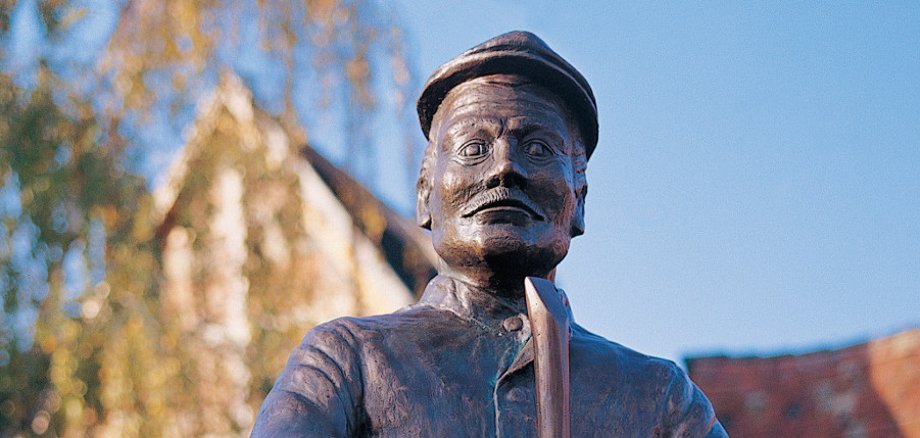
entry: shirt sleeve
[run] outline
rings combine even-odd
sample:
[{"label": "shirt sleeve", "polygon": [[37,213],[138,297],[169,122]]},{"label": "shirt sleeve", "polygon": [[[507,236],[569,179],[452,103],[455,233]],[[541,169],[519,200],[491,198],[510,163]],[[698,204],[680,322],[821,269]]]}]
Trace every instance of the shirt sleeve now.
[{"label": "shirt sleeve", "polygon": [[261,406],[251,437],[346,437],[356,435],[361,426],[362,380],[360,361],[355,352],[355,336],[340,319],[313,329],[307,334],[298,348],[293,351],[285,367]]},{"label": "shirt sleeve", "polygon": [[713,408],[710,402],[703,392],[692,382],[684,371],[679,368],[673,363],[674,375],[669,389],[668,400],[668,416],[670,431],[666,436],[672,437],[705,438],[728,438],[727,433],[717,419]]}]

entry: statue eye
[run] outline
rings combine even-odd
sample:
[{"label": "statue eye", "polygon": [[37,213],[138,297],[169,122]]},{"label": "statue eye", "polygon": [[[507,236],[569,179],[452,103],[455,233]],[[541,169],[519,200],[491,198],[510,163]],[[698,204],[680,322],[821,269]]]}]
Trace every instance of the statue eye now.
[{"label": "statue eye", "polygon": [[524,150],[526,154],[530,156],[539,158],[546,157],[551,155],[552,151],[548,145],[541,141],[531,141],[525,145]]},{"label": "statue eye", "polygon": [[486,154],[488,147],[482,142],[478,140],[470,142],[466,144],[460,149],[459,154],[464,157],[471,158],[480,157]]}]

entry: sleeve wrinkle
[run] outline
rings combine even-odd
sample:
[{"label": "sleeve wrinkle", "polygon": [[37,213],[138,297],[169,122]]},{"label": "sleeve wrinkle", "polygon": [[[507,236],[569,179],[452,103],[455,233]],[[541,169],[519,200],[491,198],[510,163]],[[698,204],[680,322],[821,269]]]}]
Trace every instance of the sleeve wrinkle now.
[{"label": "sleeve wrinkle", "polygon": [[[325,364],[328,363],[338,373],[338,381],[343,381],[347,380],[347,375],[337,360],[336,360],[326,352],[314,346],[310,345],[305,347],[303,350],[317,355]],[[319,369],[317,366],[318,365],[303,363],[297,365],[298,367],[309,366]],[[329,375],[329,380],[334,383],[337,382],[337,379],[332,379]],[[326,373],[324,369],[322,373]]]},{"label": "sleeve wrinkle", "polygon": [[683,436],[693,436],[717,438],[728,437],[718,420],[713,408],[707,397],[690,379],[688,375],[672,363],[672,371],[676,373],[672,378],[672,383],[669,387],[669,410],[673,409],[669,416],[671,432]]},{"label": "sleeve wrinkle", "polygon": [[315,410],[320,410],[320,406],[312,400],[300,393],[286,389],[279,389],[280,392],[279,397],[286,396],[295,399],[299,403],[306,407],[311,408]]},{"label": "sleeve wrinkle", "polygon": [[[298,368],[303,368],[312,370],[323,377],[329,382],[333,392],[338,400],[342,414],[347,423],[349,430],[354,430],[354,422],[351,415],[348,415],[354,410],[355,406],[350,403],[351,399],[350,391],[345,388],[344,389],[342,384],[333,379],[323,370],[313,365],[302,365]],[[343,392],[348,393],[347,400],[344,399]]]},{"label": "sleeve wrinkle", "polygon": [[[340,324],[331,329],[322,330],[324,337],[319,339],[305,339],[302,345],[303,351],[314,355],[325,363],[331,364],[330,368],[334,368],[338,376],[337,380],[326,371],[313,366],[318,372],[322,372],[332,384],[343,409],[356,415],[345,415],[350,432],[356,430],[361,424],[363,416],[359,401],[363,399],[363,382],[360,362],[354,347],[358,340],[347,324]],[[326,350],[338,350],[342,350],[341,360],[337,359]]]},{"label": "sleeve wrinkle", "polygon": [[676,428],[679,422],[682,409],[682,401],[686,398],[683,389],[679,387],[681,372],[673,362],[667,361],[669,377],[668,384],[665,394],[666,400],[666,423],[669,428]]},{"label": "sleeve wrinkle", "polygon": [[[350,342],[355,340],[355,336],[342,325],[333,324],[319,326],[308,332],[297,349],[293,353],[266,400],[256,422],[257,430],[282,430],[277,428],[297,427],[304,431],[319,431],[315,427],[325,424],[331,429],[324,429],[336,435],[349,435],[357,432],[364,415],[356,402],[362,381],[355,381],[355,377],[360,377],[359,360]],[[272,415],[268,413],[277,409],[295,409],[282,416]]]},{"label": "sleeve wrinkle", "polygon": [[[364,390],[365,386],[364,377],[364,365],[363,361],[353,361],[352,366],[354,368],[356,379],[355,385],[352,387],[358,392],[356,396],[349,390],[349,394],[352,398],[353,407],[357,408],[364,404]],[[354,332],[349,325],[343,325],[342,329],[348,336],[347,344],[351,350],[352,355],[358,356],[355,346],[359,345],[360,339]],[[363,423],[363,409],[358,411],[361,413]]]}]

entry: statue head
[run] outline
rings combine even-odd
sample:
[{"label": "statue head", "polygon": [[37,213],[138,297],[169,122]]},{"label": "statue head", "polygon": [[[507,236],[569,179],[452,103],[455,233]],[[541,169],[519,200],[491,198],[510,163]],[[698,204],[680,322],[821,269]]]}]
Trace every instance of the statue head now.
[{"label": "statue head", "polygon": [[522,276],[551,277],[555,266],[566,256],[571,238],[584,233],[584,204],[587,187],[585,173],[587,161],[597,141],[597,120],[593,94],[583,77],[536,36],[525,32],[514,32],[491,39],[443,65],[431,76],[418,102],[419,117],[428,142],[418,185],[417,217],[421,226],[431,229],[434,248],[444,262],[442,268],[478,284],[521,285]]}]

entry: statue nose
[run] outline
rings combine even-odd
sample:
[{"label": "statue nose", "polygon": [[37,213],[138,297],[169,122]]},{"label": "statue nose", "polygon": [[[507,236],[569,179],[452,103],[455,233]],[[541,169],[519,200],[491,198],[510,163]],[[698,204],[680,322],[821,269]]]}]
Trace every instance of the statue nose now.
[{"label": "statue nose", "polygon": [[520,158],[516,152],[515,145],[511,142],[503,140],[495,143],[494,162],[486,178],[487,186],[491,188],[502,186],[508,187],[513,186],[523,187],[528,177],[527,169],[519,162]]}]

